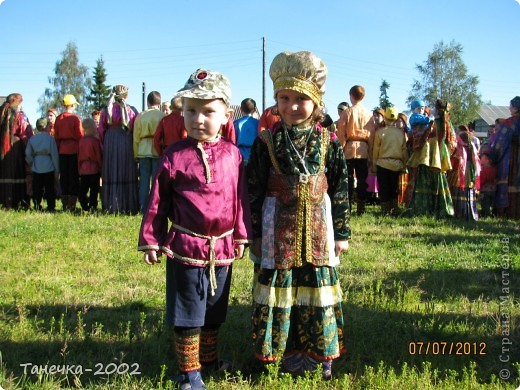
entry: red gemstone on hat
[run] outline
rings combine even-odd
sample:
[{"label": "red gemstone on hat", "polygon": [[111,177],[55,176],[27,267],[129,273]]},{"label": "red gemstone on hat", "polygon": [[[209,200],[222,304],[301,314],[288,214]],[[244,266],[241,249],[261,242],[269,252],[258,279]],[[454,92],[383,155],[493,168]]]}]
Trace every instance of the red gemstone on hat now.
[{"label": "red gemstone on hat", "polygon": [[198,78],[196,79],[202,80],[206,78],[207,76],[207,72],[201,72],[199,73],[198,73],[196,77]]}]

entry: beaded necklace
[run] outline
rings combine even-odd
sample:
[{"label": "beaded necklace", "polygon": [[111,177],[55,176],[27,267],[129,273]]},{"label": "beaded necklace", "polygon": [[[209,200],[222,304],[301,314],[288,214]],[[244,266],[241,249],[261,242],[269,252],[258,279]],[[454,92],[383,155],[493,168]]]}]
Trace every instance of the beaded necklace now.
[{"label": "beaded necklace", "polygon": [[295,153],[298,158],[298,163],[302,166],[304,173],[297,167],[299,174],[299,183],[307,183],[309,179],[310,174],[305,163],[305,159],[308,145],[314,128],[312,126],[309,131],[302,154],[301,155],[296,146],[292,140],[289,135],[288,130],[285,124],[283,124],[287,141],[290,147]]}]

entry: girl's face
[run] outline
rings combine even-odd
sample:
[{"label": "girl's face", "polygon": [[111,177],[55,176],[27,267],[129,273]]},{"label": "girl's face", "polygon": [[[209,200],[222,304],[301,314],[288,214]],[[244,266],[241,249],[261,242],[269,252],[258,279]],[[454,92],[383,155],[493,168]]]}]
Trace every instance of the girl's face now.
[{"label": "girl's face", "polygon": [[285,89],[278,92],[276,98],[279,114],[287,125],[294,126],[302,123],[309,119],[313,112],[315,106],[311,98],[304,94],[291,90]]},{"label": "girl's face", "polygon": [[382,115],[378,113],[375,113],[374,112],[373,117],[375,124],[378,124],[382,123],[384,119]]},{"label": "girl's face", "polygon": [[56,116],[51,112],[50,111],[47,115],[47,119],[50,124],[54,124],[55,122]]},{"label": "girl's face", "polygon": [[404,129],[405,125],[404,121],[400,118],[399,117],[395,123],[395,126],[399,129]]},{"label": "girl's face", "polygon": [[189,136],[200,141],[210,141],[216,138],[222,126],[227,123],[230,113],[229,109],[223,101],[219,99],[205,99],[183,98],[183,112],[185,127]]}]

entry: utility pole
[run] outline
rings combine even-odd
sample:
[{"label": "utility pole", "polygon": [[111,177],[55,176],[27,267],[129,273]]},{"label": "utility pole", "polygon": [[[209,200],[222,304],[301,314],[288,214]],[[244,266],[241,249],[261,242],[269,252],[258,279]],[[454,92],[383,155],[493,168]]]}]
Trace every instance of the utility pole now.
[{"label": "utility pole", "polygon": [[263,54],[263,62],[262,73],[263,77],[262,82],[262,112],[265,111],[266,107],[266,92],[265,88],[266,80],[266,54],[265,41],[265,37],[262,38],[263,46],[262,52]]},{"label": "utility pole", "polygon": [[145,101],[146,89],[145,82],[143,82],[142,85],[142,111],[146,110],[145,109]]}]

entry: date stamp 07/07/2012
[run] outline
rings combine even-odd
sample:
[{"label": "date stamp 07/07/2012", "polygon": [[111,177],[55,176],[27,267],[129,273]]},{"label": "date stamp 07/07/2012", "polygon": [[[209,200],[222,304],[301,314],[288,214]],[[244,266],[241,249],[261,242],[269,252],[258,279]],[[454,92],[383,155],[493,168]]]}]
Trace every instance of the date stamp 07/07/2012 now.
[{"label": "date stamp 07/07/2012", "polygon": [[487,344],[484,342],[440,341],[411,341],[408,345],[408,351],[409,355],[422,355],[426,356],[437,355],[461,355],[465,356],[472,355],[486,355],[486,350]]}]

